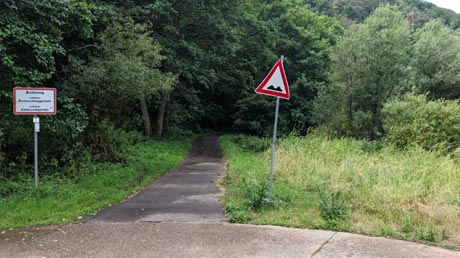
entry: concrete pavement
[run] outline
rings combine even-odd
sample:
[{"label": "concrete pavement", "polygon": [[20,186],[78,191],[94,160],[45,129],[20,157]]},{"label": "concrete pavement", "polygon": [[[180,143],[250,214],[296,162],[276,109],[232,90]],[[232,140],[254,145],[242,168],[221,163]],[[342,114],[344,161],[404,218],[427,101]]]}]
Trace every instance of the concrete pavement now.
[{"label": "concrete pavement", "polygon": [[[55,258],[114,258],[137,257],[141,258],[218,257],[262,257],[347,258],[351,257],[362,258],[460,258],[459,252],[409,242],[326,231],[295,229],[270,226],[262,226],[242,225],[218,222],[200,222],[196,223],[186,222],[164,222],[160,223],[142,222],[124,222],[122,223],[87,223],[79,225],[72,225],[47,227],[30,230],[25,234],[19,230],[9,231],[0,236],[0,257],[11,258]],[[10,239],[5,241],[5,236]]]}]

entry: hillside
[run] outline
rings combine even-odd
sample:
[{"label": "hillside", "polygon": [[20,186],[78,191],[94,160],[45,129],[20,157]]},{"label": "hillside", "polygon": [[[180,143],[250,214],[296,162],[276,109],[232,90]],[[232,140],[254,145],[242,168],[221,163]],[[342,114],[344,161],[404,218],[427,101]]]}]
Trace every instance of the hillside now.
[{"label": "hillside", "polygon": [[448,24],[455,28],[460,27],[460,15],[450,10],[438,7],[431,3],[421,0],[310,0],[310,5],[319,12],[336,17],[340,20],[343,25],[347,25],[351,22],[356,22],[360,23],[366,19],[380,4],[399,4],[410,21],[418,26],[420,26],[432,18],[438,18],[444,20],[446,24]]}]

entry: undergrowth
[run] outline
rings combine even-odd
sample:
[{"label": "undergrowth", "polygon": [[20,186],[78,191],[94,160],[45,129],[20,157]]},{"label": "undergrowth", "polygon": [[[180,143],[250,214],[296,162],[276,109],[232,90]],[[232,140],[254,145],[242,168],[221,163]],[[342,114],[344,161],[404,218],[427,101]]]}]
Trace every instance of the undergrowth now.
[{"label": "undergrowth", "polygon": [[72,223],[76,218],[88,215],[104,207],[121,201],[150,182],[154,178],[174,167],[184,158],[191,143],[191,139],[182,141],[162,141],[150,140],[131,147],[125,156],[125,164],[100,164],[89,166],[86,171],[79,173],[79,177],[69,178],[61,176],[57,173],[40,178],[38,188],[34,187],[32,173],[24,173],[19,176],[20,180],[12,182],[2,182],[8,186],[10,194],[0,197],[0,228],[24,227],[28,226],[58,224]]},{"label": "undergrowth", "polygon": [[370,142],[347,139],[333,139],[321,136],[296,137],[292,136],[280,140],[277,146],[273,190],[273,201],[267,206],[263,201],[267,194],[262,187],[269,178],[270,158],[270,149],[247,147],[258,141],[248,137],[249,144],[244,143],[245,136],[224,135],[220,140],[225,151],[230,165],[225,183],[227,190],[223,198],[230,221],[241,223],[266,224],[308,228],[319,228],[346,231],[433,243],[449,247],[460,247],[460,170],[458,156],[447,156],[440,152],[428,151],[416,147],[402,150],[386,142]]}]

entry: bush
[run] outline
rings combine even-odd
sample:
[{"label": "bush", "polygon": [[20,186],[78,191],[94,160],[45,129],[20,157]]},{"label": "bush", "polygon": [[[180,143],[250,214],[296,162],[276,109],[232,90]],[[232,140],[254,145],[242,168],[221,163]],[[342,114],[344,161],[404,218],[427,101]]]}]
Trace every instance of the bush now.
[{"label": "bush", "polygon": [[238,135],[234,137],[233,141],[238,144],[241,148],[251,151],[256,152],[262,152],[269,148],[270,146],[270,142],[268,138],[263,138],[252,136]]},{"label": "bush", "polygon": [[123,162],[129,147],[145,140],[141,133],[133,131],[127,132],[121,129],[116,129],[114,125],[111,121],[104,119],[97,125],[89,130],[88,131],[88,144],[92,152],[95,161],[104,162]]},{"label": "bush", "polygon": [[451,151],[460,147],[460,103],[457,101],[451,101],[443,100],[429,101],[425,95],[416,96],[412,94],[408,94],[401,100],[396,100],[386,103],[382,111],[384,116],[383,125],[386,132],[387,139],[401,147],[404,147],[416,145],[428,150]]},{"label": "bush", "polygon": [[321,188],[318,191],[319,205],[320,213],[321,217],[329,223],[333,223],[345,217],[348,213],[346,204],[349,196],[349,192],[345,192],[340,190],[330,192],[325,189]]},{"label": "bush", "polygon": [[263,181],[254,182],[248,183],[245,181],[243,181],[244,185],[243,189],[243,193],[246,200],[246,206],[251,209],[255,210],[259,210],[260,208],[270,206],[271,204],[268,198],[269,185],[267,182]]},{"label": "bush", "polygon": [[244,207],[241,207],[237,204],[231,203],[227,203],[225,207],[225,210],[227,214],[228,218],[228,220],[232,223],[245,223],[248,218],[248,214]]},{"label": "bush", "polygon": [[15,180],[10,179],[10,180],[0,175],[0,199],[5,198],[5,197],[18,192],[24,191],[25,189],[29,189],[33,188],[33,177],[29,175],[23,173],[21,174],[17,174],[14,179]]}]

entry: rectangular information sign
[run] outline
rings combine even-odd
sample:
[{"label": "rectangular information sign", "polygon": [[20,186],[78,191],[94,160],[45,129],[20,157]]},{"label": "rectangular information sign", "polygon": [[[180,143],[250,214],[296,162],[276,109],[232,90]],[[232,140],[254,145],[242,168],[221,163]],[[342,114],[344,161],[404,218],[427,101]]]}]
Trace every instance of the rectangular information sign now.
[{"label": "rectangular information sign", "polygon": [[56,115],[56,88],[13,88],[13,113],[16,115]]}]

